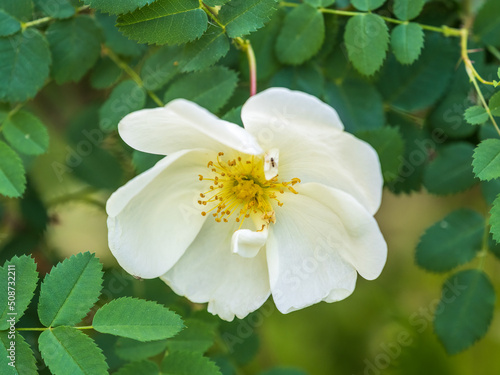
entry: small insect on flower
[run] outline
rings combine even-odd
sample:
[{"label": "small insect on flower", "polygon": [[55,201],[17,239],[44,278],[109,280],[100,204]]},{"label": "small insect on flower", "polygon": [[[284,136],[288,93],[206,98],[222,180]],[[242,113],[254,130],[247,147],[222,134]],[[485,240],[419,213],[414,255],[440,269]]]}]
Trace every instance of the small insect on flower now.
[{"label": "small insect on flower", "polygon": [[141,278],[161,278],[177,293],[197,303],[208,303],[208,311],[226,320],[241,318],[260,307],[271,294],[278,309],[286,313],[323,301],[332,302],[344,299],[353,292],[358,274],[369,280],[377,278],[385,265],[387,253],[386,243],[373,216],[380,206],[383,181],[378,157],[373,148],[345,131],[336,111],[313,96],[280,88],[272,88],[250,98],[242,108],[243,128],[220,119],[194,103],[181,99],[173,100],[162,108],[141,110],[127,115],[119,124],[119,134],[127,144],[140,151],[167,156],[149,170],[134,178],[114,193],[107,202],[109,247],[121,266],[128,272]]}]

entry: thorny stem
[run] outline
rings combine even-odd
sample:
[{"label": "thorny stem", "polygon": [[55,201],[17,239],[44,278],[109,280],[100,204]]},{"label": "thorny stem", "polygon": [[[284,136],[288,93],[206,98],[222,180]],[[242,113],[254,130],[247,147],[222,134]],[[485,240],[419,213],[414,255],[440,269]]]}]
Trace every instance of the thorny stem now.
[{"label": "thorny stem", "polygon": [[469,33],[468,29],[463,28],[461,31],[461,54],[464,61],[466,71],[477,93],[479,98],[489,117],[499,135],[500,135],[500,129],[497,124],[495,119],[493,116],[477,82],[478,79],[481,83],[486,83],[479,75],[475,69],[472,62],[469,57],[467,47]]},{"label": "thorny stem", "polygon": [[119,56],[114,53],[111,49],[107,48],[103,48],[103,53],[107,55],[117,66],[130,76],[130,77],[139,87],[144,88],[150,97],[158,106],[162,107],[165,105],[158,96],[153,92],[149,90],[145,89],[143,82],[139,75],[127,64],[120,59]]}]

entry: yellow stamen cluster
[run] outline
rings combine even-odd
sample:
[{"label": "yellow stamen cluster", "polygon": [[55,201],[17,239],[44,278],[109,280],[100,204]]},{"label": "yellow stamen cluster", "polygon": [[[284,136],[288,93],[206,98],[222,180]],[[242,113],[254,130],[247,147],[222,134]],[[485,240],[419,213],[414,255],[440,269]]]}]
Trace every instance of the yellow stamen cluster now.
[{"label": "yellow stamen cluster", "polygon": [[[228,222],[229,218],[234,215],[235,221],[240,223],[240,229],[245,219],[254,214],[259,214],[261,220],[267,224],[276,222],[275,213],[271,204],[271,200],[275,200],[280,207],[284,204],[278,200],[278,194],[283,194],[286,189],[297,195],[297,191],[292,187],[301,180],[295,177],[290,182],[278,182],[278,175],[267,181],[264,172],[264,158],[256,156],[239,156],[231,160],[224,160],[224,153],[220,152],[217,157],[216,162],[210,161],[206,167],[211,171],[208,177],[199,174],[199,181],[212,181],[209,190],[200,194],[199,204],[207,207],[207,211],[202,212],[203,216],[211,214],[217,222]],[[264,229],[264,224],[260,230]]]}]

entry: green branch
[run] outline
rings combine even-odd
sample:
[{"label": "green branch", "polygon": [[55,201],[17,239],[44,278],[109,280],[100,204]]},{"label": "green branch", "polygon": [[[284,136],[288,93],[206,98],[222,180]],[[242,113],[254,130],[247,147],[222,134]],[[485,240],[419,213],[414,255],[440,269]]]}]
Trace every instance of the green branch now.
[{"label": "green branch", "polygon": [[[21,22],[21,26],[23,31],[28,28],[31,27],[42,25],[51,21],[56,20],[57,19],[53,17],[45,17],[31,21],[25,23]],[[85,5],[76,9],[77,14],[84,11],[89,9],[90,7],[89,5]]]},{"label": "green branch", "polygon": [[142,80],[138,74],[127,64],[120,59],[118,55],[115,54],[112,50],[108,48],[103,48],[103,52],[121,69],[140,87],[145,89],[147,93],[150,97],[158,106],[163,107],[165,104],[161,100],[155,93],[151,91],[146,89]]},{"label": "green branch", "polygon": [[[16,328],[16,331],[45,331],[51,329],[55,327],[36,327],[32,328]],[[82,326],[80,327],[71,327],[73,328],[82,330],[93,329],[94,329],[93,326]]]}]

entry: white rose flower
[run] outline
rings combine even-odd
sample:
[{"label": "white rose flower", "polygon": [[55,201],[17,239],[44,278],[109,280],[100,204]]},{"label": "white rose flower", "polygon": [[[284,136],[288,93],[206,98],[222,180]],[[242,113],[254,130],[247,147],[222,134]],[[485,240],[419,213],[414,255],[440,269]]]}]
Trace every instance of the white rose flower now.
[{"label": "white rose flower", "polygon": [[272,88],[250,98],[242,108],[243,128],[220,119],[194,103],[178,98],[162,108],[140,110],[125,117],[119,124],[119,132],[124,141],[135,149],[148,153],[168,155],[149,170],[131,180],[112,195],[107,204],[110,249],[122,267],[131,274],[144,278],[160,277],[177,293],[197,303],[208,303],[208,311],[226,320],[244,317],[261,306],[271,294],[279,311],[286,313],[323,301],[332,302],[344,299],[354,291],[357,273],[369,280],[377,278],[383,269],[387,255],[387,245],[373,216],[380,206],[383,182],[378,156],[370,145],[345,132],[336,111],[313,96],[281,88]]}]

